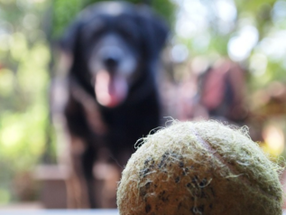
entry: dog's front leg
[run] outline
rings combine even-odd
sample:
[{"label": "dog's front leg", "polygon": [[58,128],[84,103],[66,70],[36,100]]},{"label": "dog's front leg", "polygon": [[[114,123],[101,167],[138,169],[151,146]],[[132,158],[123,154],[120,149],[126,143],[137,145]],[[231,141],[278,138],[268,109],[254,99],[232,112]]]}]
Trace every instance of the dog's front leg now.
[{"label": "dog's front leg", "polygon": [[67,208],[89,208],[93,206],[91,203],[89,195],[90,189],[90,183],[88,177],[86,176],[88,171],[86,164],[88,155],[86,144],[81,138],[74,136],[70,135],[70,167],[71,167],[69,176],[66,182],[67,190]]},{"label": "dog's front leg", "polygon": [[85,180],[86,188],[88,199],[89,204],[91,208],[95,208],[99,207],[98,203],[96,200],[95,196],[95,192],[93,172],[93,167],[95,156],[95,152],[90,143],[82,155],[81,161],[84,179]]}]

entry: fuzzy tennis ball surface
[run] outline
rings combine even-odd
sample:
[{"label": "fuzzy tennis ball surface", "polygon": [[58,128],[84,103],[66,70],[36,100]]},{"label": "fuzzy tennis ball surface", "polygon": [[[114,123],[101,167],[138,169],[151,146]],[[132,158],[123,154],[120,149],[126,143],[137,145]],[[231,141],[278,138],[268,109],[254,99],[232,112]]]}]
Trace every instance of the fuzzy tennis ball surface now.
[{"label": "fuzzy tennis ball surface", "polygon": [[281,215],[282,191],[278,176],[279,166],[269,160],[256,143],[249,138],[246,129],[234,129],[213,121],[202,121],[200,122],[175,122],[170,126],[159,131],[143,139],[144,144],[135,152],[129,160],[122,174],[117,193],[117,203],[121,215],[192,215],[196,214],[209,215]]}]

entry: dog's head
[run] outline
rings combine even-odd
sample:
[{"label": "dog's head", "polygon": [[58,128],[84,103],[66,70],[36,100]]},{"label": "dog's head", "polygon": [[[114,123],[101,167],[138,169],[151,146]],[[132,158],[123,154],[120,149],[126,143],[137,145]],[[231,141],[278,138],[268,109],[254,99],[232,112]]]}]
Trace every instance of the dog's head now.
[{"label": "dog's head", "polygon": [[165,43],[168,32],[165,23],[149,9],[142,6],[141,7],[125,3],[113,2],[106,2],[93,5],[84,10],[70,27],[62,40],[62,50],[72,59],[69,71],[87,91],[94,93],[97,100],[101,105],[112,108],[117,106],[123,102],[127,97],[131,86],[146,73],[150,71],[155,64],[159,57],[160,52]]}]

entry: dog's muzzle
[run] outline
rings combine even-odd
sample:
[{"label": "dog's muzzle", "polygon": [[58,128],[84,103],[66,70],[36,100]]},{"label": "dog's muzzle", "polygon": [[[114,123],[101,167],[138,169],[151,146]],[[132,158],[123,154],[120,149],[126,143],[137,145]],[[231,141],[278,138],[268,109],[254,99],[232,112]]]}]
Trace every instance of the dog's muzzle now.
[{"label": "dog's muzzle", "polygon": [[128,87],[129,87],[132,75],[136,72],[137,62],[136,56],[126,43],[118,36],[114,35],[109,35],[100,41],[94,50],[91,56],[90,61],[90,68],[94,81],[94,88],[96,97],[98,102],[102,105],[111,108],[115,107],[121,104],[126,98],[128,94]]}]

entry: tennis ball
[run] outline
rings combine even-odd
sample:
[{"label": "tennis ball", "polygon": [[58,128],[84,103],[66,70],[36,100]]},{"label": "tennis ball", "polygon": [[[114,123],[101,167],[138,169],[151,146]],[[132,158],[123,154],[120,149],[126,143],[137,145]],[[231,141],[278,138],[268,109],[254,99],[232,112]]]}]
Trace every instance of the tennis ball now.
[{"label": "tennis ball", "polygon": [[235,129],[214,121],[202,121],[198,122],[175,122],[170,126],[144,138],[142,146],[132,155],[122,173],[122,177],[117,190],[117,203],[121,215],[191,215],[195,214],[214,215],[281,215],[282,190],[279,180],[279,166],[269,160],[256,143],[250,139],[246,128]]}]

